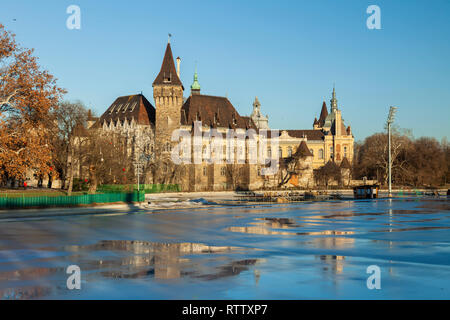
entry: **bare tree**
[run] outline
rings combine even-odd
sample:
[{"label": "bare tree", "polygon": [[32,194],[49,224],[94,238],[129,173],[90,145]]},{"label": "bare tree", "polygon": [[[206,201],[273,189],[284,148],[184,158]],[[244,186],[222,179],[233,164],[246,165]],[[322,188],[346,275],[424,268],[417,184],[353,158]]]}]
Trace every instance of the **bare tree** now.
[{"label": "bare tree", "polygon": [[318,169],[314,171],[314,176],[318,184],[322,183],[326,186],[327,190],[329,185],[331,181],[337,181],[339,184],[341,181],[341,170],[339,166],[334,162],[330,160],[325,165]]},{"label": "bare tree", "polygon": [[73,187],[74,170],[75,162],[75,151],[77,147],[75,145],[77,138],[83,135],[83,133],[86,129],[86,124],[88,117],[88,111],[84,105],[80,101],[74,102],[67,102],[67,101],[60,104],[58,108],[53,112],[57,123],[56,130],[57,131],[54,137],[54,142],[55,150],[54,159],[61,173],[61,180],[65,181],[67,177],[69,181],[68,188],[68,195],[71,195]]},{"label": "bare tree", "polygon": [[[378,177],[380,173],[383,180],[386,184],[388,176],[387,173],[389,164],[388,155],[388,136],[384,133],[378,133],[366,138],[363,144],[357,149],[356,170],[359,176]],[[405,170],[406,168],[407,160],[405,156],[406,151],[411,147],[411,139],[407,134],[401,133],[397,130],[392,134],[391,145],[392,155],[391,159],[393,172]]]}]

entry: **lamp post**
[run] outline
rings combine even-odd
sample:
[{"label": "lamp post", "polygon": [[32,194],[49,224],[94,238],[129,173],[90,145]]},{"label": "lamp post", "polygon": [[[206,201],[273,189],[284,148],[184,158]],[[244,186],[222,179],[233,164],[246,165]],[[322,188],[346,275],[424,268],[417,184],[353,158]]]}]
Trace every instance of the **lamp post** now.
[{"label": "lamp post", "polygon": [[388,119],[387,119],[388,139],[388,182],[389,188],[388,193],[388,197],[392,197],[392,171],[391,150],[391,125],[394,121],[394,117],[397,109],[397,107],[395,107],[391,106],[389,112]]}]

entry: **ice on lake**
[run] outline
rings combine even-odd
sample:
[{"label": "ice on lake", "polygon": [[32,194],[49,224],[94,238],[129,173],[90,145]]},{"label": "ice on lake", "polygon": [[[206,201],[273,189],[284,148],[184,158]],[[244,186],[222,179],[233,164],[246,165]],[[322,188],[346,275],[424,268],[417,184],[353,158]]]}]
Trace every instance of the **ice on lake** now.
[{"label": "ice on lake", "polygon": [[[306,202],[286,204],[255,204],[235,206],[210,206],[156,211],[136,210],[129,214],[61,217],[0,221],[0,299],[342,299],[448,299],[450,279],[450,203],[447,199],[405,198],[391,200]],[[81,290],[69,290],[66,285],[68,265],[78,265],[81,270]],[[377,265],[381,271],[381,289],[367,289],[367,267]]]}]

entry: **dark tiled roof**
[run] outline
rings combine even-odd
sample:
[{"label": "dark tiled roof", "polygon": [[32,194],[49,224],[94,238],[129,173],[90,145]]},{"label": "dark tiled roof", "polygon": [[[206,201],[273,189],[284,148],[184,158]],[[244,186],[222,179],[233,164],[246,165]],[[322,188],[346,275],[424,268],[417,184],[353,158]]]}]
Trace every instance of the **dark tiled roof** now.
[{"label": "dark tiled roof", "polygon": [[288,132],[289,136],[297,138],[302,138],[304,137],[308,139],[309,140],[323,140],[324,135],[322,131],[318,130],[285,130]]},{"label": "dark tiled roof", "polygon": [[242,116],[242,120],[243,118],[246,124],[246,128],[249,129],[251,128],[256,129],[256,124],[255,126],[254,122],[251,117],[246,116]]},{"label": "dark tiled roof", "polygon": [[[343,135],[347,134],[347,128],[345,126],[343,121],[341,119],[341,124],[340,122],[341,128],[341,135]],[[331,129],[330,129],[332,134],[335,135],[336,135],[336,120],[334,120],[332,124]]]},{"label": "dark tiled roof", "polygon": [[328,116],[328,112],[327,107],[325,102],[324,100],[322,107],[319,119],[319,126],[322,128],[325,122],[326,117]]},{"label": "dark tiled roof", "polygon": [[295,156],[300,157],[312,157],[313,155],[310,151],[305,141],[302,141],[297,149],[295,153]]},{"label": "dark tiled roof", "polygon": [[99,120],[99,126],[103,125],[104,120],[108,123],[111,121],[124,121],[126,118],[129,122],[133,117],[137,124],[146,125],[155,124],[155,109],[147,99],[143,95],[139,94],[138,95],[124,96],[117,98],[114,102],[102,115]]},{"label": "dark tiled roof", "polygon": [[350,169],[351,167],[351,166],[347,158],[348,157],[344,157],[340,165],[340,168]]},{"label": "dark tiled roof", "polygon": [[[170,43],[168,43],[166,49],[161,69],[158,75],[154,81],[153,85],[167,84],[178,85],[182,85],[182,83],[178,77],[174,62],[171,48]],[[167,81],[168,78],[171,81]]]},{"label": "dark tiled roof", "polygon": [[181,125],[193,125],[194,121],[201,121],[203,125],[214,127],[237,128],[249,129],[252,128],[256,130],[256,127],[252,120],[248,117],[241,117],[229,100],[224,97],[220,97],[204,95],[191,95],[184,104],[181,111]]},{"label": "dark tiled roof", "polygon": [[320,130],[288,130],[280,129],[278,130],[278,134],[276,137],[274,130],[277,130],[275,129],[269,129],[267,132],[267,137],[269,138],[273,138],[281,136],[282,132],[286,131],[290,137],[299,138],[306,138],[309,140],[323,140],[324,138],[324,133]]}]

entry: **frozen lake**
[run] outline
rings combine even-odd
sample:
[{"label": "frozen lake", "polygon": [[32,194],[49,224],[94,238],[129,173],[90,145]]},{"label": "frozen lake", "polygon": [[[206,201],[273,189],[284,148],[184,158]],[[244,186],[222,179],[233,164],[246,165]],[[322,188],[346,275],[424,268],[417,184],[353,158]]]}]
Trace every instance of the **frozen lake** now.
[{"label": "frozen lake", "polygon": [[[152,212],[137,210],[129,214],[120,214],[15,220],[0,220],[0,299],[251,299],[450,299],[450,202],[446,199],[407,198],[394,200],[311,202],[289,204],[224,206]],[[66,268],[70,265],[78,265],[81,270],[81,290],[68,290]],[[367,285],[367,266],[377,265],[381,271],[381,289],[368,290]]]}]

